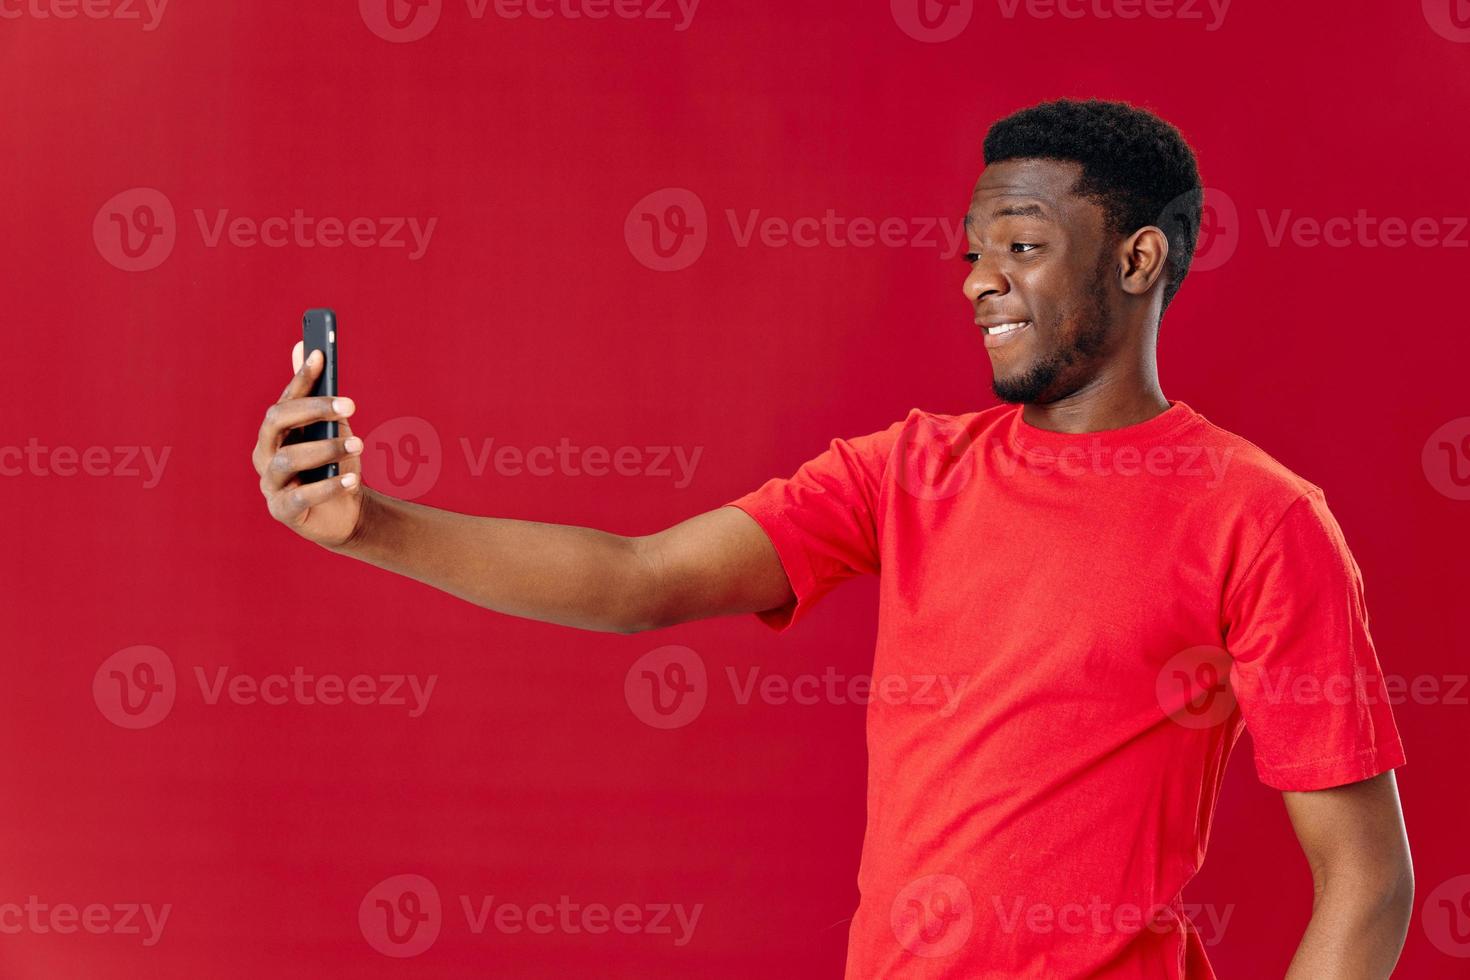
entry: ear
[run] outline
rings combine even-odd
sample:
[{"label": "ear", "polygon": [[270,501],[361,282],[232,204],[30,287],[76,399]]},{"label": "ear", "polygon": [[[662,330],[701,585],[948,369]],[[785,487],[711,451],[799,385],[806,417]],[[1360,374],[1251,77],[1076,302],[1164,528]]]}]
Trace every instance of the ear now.
[{"label": "ear", "polygon": [[1127,294],[1139,296],[1146,295],[1164,273],[1169,249],[1167,237],[1158,226],[1144,226],[1126,238],[1121,245],[1121,287]]}]

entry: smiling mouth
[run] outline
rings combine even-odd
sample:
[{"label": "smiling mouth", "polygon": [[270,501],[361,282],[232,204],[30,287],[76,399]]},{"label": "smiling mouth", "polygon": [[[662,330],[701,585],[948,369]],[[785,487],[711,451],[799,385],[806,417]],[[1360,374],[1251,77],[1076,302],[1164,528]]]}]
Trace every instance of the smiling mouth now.
[{"label": "smiling mouth", "polygon": [[1019,342],[1018,338],[1024,336],[1026,330],[1034,326],[1034,321],[1028,320],[1005,321],[989,323],[979,322],[983,332],[983,341],[986,349],[993,349]]},{"label": "smiling mouth", "polygon": [[1027,320],[1022,320],[982,327],[986,335],[991,336],[1003,336],[1023,328],[1031,325],[1031,321]]}]

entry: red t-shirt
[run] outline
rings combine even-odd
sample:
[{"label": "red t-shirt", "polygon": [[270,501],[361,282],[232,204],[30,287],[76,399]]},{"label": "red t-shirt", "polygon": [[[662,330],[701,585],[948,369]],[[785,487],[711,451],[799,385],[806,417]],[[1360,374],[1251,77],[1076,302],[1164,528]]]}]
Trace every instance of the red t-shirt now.
[{"label": "red t-shirt", "polygon": [[1181,892],[1201,865],[1227,757],[1244,726],[1251,730],[1259,779],[1278,790],[1314,790],[1358,781],[1403,764],[1404,756],[1368,627],[1360,572],[1319,489],[1178,401],[1156,418],[1121,429],[1069,435],[1034,428],[1013,405],[954,417],[917,411],[882,432],[833,444],[789,479],[776,479],[732,503],[753,517],[771,538],[792,586],[795,602],[759,616],[779,631],[796,622],[836,583],[861,573],[879,573],[879,622],[867,723],[869,756],[868,823],[859,874],[860,902],[849,932],[847,977],[1213,977],[1204,950],[1219,922],[1192,917]]}]

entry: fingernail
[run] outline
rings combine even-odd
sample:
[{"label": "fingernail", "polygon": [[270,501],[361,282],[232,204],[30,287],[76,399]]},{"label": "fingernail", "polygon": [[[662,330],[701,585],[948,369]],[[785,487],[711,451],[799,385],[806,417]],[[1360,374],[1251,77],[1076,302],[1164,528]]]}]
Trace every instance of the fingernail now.
[{"label": "fingernail", "polygon": [[354,473],[345,474],[341,479],[341,483],[343,487],[350,488],[358,483],[358,475]]},{"label": "fingernail", "polygon": [[353,401],[349,398],[335,398],[332,403],[332,409],[337,415],[347,416],[352,414],[355,408]]},{"label": "fingernail", "polygon": [[363,446],[361,438],[353,436],[345,440],[344,447],[346,452],[351,453],[355,453],[360,452]]},{"label": "fingernail", "polygon": [[313,349],[309,354],[307,359],[309,363],[314,365],[322,360],[323,355],[321,349]]}]

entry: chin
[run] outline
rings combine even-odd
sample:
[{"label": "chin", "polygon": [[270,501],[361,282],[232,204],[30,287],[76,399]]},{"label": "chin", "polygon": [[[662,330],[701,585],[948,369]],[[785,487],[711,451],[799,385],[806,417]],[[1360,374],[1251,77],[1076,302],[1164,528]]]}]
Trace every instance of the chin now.
[{"label": "chin", "polygon": [[1012,404],[1024,404],[1040,402],[1054,388],[1060,368],[1054,362],[1043,360],[1029,364],[1018,370],[1012,370],[1003,377],[993,377],[992,388],[999,399]]},{"label": "chin", "polygon": [[1033,393],[1015,379],[1009,378],[1005,379],[994,379],[992,383],[993,392],[1001,401],[1013,404],[1023,404],[1034,400]]}]

